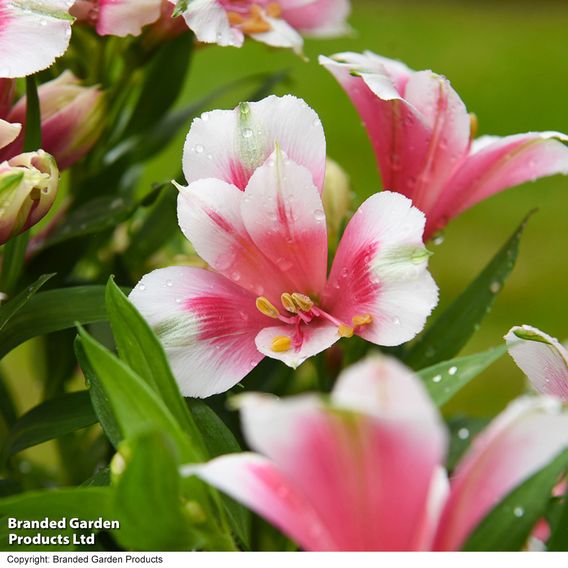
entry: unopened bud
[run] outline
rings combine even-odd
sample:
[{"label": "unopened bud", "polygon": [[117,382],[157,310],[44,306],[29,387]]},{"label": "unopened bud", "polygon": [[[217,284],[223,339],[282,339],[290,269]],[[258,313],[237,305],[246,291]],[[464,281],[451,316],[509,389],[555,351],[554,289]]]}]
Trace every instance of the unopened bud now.
[{"label": "unopened bud", "polygon": [[352,195],[349,178],[345,171],[334,161],[328,158],[326,164],[326,171],[323,194],[323,203],[326,215],[328,230],[331,239],[336,240],[339,234],[340,229],[352,206]]},{"label": "unopened bud", "polygon": [[0,245],[12,237],[23,232],[41,220],[50,209],[55,199],[59,182],[59,171],[53,157],[42,150],[34,152],[22,154],[6,162],[0,163]]}]

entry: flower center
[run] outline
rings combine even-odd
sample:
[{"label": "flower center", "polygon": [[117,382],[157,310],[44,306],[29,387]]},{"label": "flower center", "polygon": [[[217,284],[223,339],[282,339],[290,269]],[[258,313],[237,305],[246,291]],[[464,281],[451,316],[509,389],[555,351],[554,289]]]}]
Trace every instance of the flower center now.
[{"label": "flower center", "polygon": [[243,33],[248,34],[264,33],[272,30],[272,27],[267,18],[280,18],[282,14],[282,8],[278,2],[268,2],[265,6],[255,3],[250,4],[248,0],[228,0],[227,15],[231,26],[239,28]]},{"label": "flower center", "polygon": [[308,296],[299,292],[289,293],[281,294],[281,303],[287,315],[285,315],[265,297],[261,296],[256,299],[256,308],[264,315],[273,319],[277,319],[288,325],[293,326],[294,330],[292,337],[279,335],[273,338],[271,347],[274,352],[286,352],[293,347],[298,351],[303,343],[303,326],[307,326],[313,321],[321,318],[327,320],[336,326],[340,337],[350,338],[363,327],[372,323],[372,318],[370,314],[358,315],[352,318],[352,325],[347,324],[331,315],[320,307]]}]

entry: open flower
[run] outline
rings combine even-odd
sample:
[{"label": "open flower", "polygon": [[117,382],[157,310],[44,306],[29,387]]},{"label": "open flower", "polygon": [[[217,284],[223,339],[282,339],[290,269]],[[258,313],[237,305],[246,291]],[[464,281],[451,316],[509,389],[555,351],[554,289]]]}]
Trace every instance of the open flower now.
[{"label": "open flower", "polygon": [[[42,150],[19,155],[7,161],[0,162],[0,245],[12,237],[23,232],[41,220],[50,209],[55,199],[59,182],[59,172],[54,158]],[[0,120],[0,140],[4,128]]]},{"label": "open flower", "polygon": [[0,0],[0,78],[11,78],[27,76],[49,67],[54,61],[66,51],[71,37],[71,26],[73,18],[68,11],[74,0],[35,0],[31,2]]},{"label": "open flower", "polygon": [[534,388],[541,393],[558,397],[568,403],[568,351],[558,340],[531,326],[514,326],[505,337],[508,347],[509,353],[516,363],[525,374]]},{"label": "open flower", "polygon": [[242,104],[236,110],[208,112],[194,122],[186,140],[183,169],[190,186],[179,189],[178,216],[181,229],[202,259],[212,267],[213,271],[189,267],[172,267],[154,271],[143,278],[129,297],[153,327],[163,343],[183,393],[192,396],[206,396],[227,390],[238,382],[266,356],[279,359],[294,368],[342,338],[356,334],[378,345],[397,345],[414,338],[437,302],[437,288],[427,269],[428,253],[422,242],[425,217],[403,195],[387,192],[376,194],[363,204],[345,229],[328,278],[327,273],[327,230],[321,195],[325,165],[325,139],[319,118],[304,102],[289,96],[281,98],[270,97],[258,103]]},{"label": "open flower", "polygon": [[[98,140],[103,128],[104,102],[103,94],[98,87],[84,87],[70,71],[66,71],[59,77],[40,86],[38,92],[41,113],[42,145],[46,152],[54,156],[60,169],[66,169],[84,156]],[[25,126],[27,98],[23,96],[12,109],[7,110],[7,105],[0,105],[0,118],[4,117],[9,122]],[[0,150],[0,161],[8,159],[22,152],[24,139],[23,131],[11,144]],[[0,101],[5,100],[11,102],[12,86],[8,80],[0,83]]]},{"label": "open flower", "polygon": [[[302,35],[324,37],[344,34],[348,29],[346,20],[350,12],[350,0],[194,0],[184,3],[183,16],[199,41],[227,46],[242,46],[246,35],[271,46],[292,48],[300,52],[303,44]],[[176,5],[177,0],[169,0]]]},{"label": "open flower", "polygon": [[241,396],[241,414],[245,438],[256,454],[245,453],[222,456],[206,464],[186,466],[185,474],[198,476],[249,507],[275,525],[306,550],[335,551],[380,551],[459,550],[478,523],[509,492],[548,463],[568,446],[568,415],[554,399],[522,399],[511,404],[473,443],[448,482],[443,466],[447,449],[447,432],[438,413],[417,376],[394,359],[373,357],[350,367],[341,374],[327,404],[314,394],[281,400],[266,395],[250,394]]},{"label": "open flower", "polygon": [[568,172],[568,149],[561,141],[568,140],[564,134],[553,132],[534,132],[504,137],[484,136],[474,140],[477,122],[474,115],[469,115],[463,102],[445,78],[430,71],[415,72],[402,63],[367,52],[363,54],[341,53],[329,58],[321,56],[320,61],[337,79],[347,92],[362,118],[375,150],[385,188],[407,195],[427,216],[426,238],[445,226],[449,220],[475,204],[504,189],[545,176]]}]

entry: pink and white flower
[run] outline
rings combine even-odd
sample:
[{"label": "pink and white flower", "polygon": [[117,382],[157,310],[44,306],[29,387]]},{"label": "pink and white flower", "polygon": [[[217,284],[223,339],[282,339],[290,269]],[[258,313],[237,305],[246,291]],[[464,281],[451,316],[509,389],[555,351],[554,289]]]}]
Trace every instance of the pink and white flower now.
[{"label": "pink and white flower", "polygon": [[[70,71],[66,71],[59,77],[40,86],[38,92],[41,113],[42,145],[45,151],[54,156],[60,169],[66,169],[86,155],[99,138],[104,124],[104,99],[102,91],[97,87],[84,87]],[[0,83],[0,117],[13,124],[22,125],[25,132],[26,108],[26,96],[22,97],[11,109],[13,86],[11,81],[5,80]],[[23,132],[18,136],[12,138],[12,143],[3,147],[0,143],[0,161],[9,159],[22,152],[24,136]]]},{"label": "pink and white flower", "polygon": [[531,326],[514,326],[505,337],[508,347],[509,353],[519,367],[525,374],[534,388],[541,393],[558,397],[568,403],[568,351],[558,340]]},{"label": "pink and white flower", "polygon": [[141,34],[144,27],[162,20],[170,20],[174,7],[166,0],[76,0],[70,12],[80,21],[87,22],[95,27],[98,34],[103,36],[108,35],[123,37],[130,35],[137,36]]},{"label": "pink and white flower", "polygon": [[222,456],[206,464],[185,466],[184,474],[197,476],[233,497],[275,525],[304,549],[320,551],[380,551],[459,550],[477,525],[503,497],[568,447],[568,415],[555,399],[527,398],[514,402],[475,440],[449,481],[443,467],[449,439],[442,421],[418,377],[394,359],[371,358],[350,367],[341,374],[327,404],[314,394],[281,400],[265,395],[250,394],[241,396],[241,415],[246,441],[255,452]]},{"label": "pink and white flower", "polygon": [[227,390],[249,373],[266,356],[278,359],[294,368],[310,357],[326,349],[342,337],[358,335],[378,345],[397,345],[414,338],[437,302],[437,288],[427,269],[429,254],[422,243],[425,216],[402,195],[386,192],[374,195],[363,204],[348,225],[340,243],[329,276],[327,272],[327,230],[321,195],[326,162],[325,139],[320,119],[303,101],[290,96],[279,98],[273,96],[257,103],[243,104],[233,111],[213,111],[194,121],[186,141],[183,165],[189,187],[179,187],[178,216],[182,231],[213,271],[189,267],[170,267],[146,274],[129,297],[159,335],[184,395],[204,397]]},{"label": "pink and white flower", "polygon": [[69,9],[74,0],[35,0],[31,2],[17,0],[0,0],[0,78],[11,78],[27,76],[47,68],[60,56],[66,51],[70,41],[73,18],[69,13]]},{"label": "pink and white flower", "polygon": [[321,56],[320,61],[337,79],[346,91],[362,118],[375,150],[385,188],[404,194],[427,215],[426,238],[430,237],[452,218],[479,202],[502,190],[545,176],[568,173],[568,148],[562,143],[568,140],[566,135],[556,132],[533,132],[504,137],[484,136],[474,140],[477,122],[474,115],[469,115],[464,104],[447,79],[430,71],[415,72],[400,62],[367,52],[363,54],[341,53],[329,58]]},{"label": "pink and white flower", "polygon": [[[291,48],[300,53],[303,45],[302,35],[321,37],[341,35],[349,31],[346,22],[350,12],[350,0],[191,0],[185,3],[183,15],[188,26],[195,34],[199,41],[218,44],[222,46],[243,46],[246,35],[271,46]],[[175,5],[177,0],[169,0]]]}]

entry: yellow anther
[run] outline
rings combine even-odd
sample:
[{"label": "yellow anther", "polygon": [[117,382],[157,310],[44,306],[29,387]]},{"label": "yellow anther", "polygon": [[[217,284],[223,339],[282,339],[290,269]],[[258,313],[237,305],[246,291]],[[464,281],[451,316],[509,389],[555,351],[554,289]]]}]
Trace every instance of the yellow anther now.
[{"label": "yellow anther", "polygon": [[266,12],[267,16],[274,18],[280,18],[282,14],[282,8],[279,3],[275,2],[272,2],[266,6]]},{"label": "yellow anther", "polygon": [[256,299],[256,306],[259,311],[263,314],[274,319],[278,319],[280,314],[278,310],[266,297],[261,296]]},{"label": "yellow anther", "polygon": [[344,324],[341,324],[338,329],[338,334],[342,337],[346,338],[350,338],[352,337],[354,333],[354,329],[351,327]]},{"label": "yellow anther", "polygon": [[372,319],[371,315],[367,314],[363,315],[361,315],[353,317],[352,320],[353,326],[357,327],[360,326],[367,325],[372,323]]},{"label": "yellow anther", "polygon": [[292,342],[290,338],[286,336],[276,336],[272,339],[272,343],[271,345],[272,351],[277,352],[285,352],[290,350]]},{"label": "yellow anther", "polygon": [[291,295],[294,301],[294,302],[299,309],[307,313],[314,305],[313,301],[307,296],[303,294],[298,293],[294,293]]},{"label": "yellow anther", "polygon": [[478,121],[477,117],[474,113],[470,113],[469,115],[470,119],[470,140],[474,139],[477,133],[478,127]]},{"label": "yellow anther", "polygon": [[281,302],[285,309],[289,312],[295,314],[298,312],[298,308],[294,302],[292,295],[288,293],[283,293],[281,296]]}]

